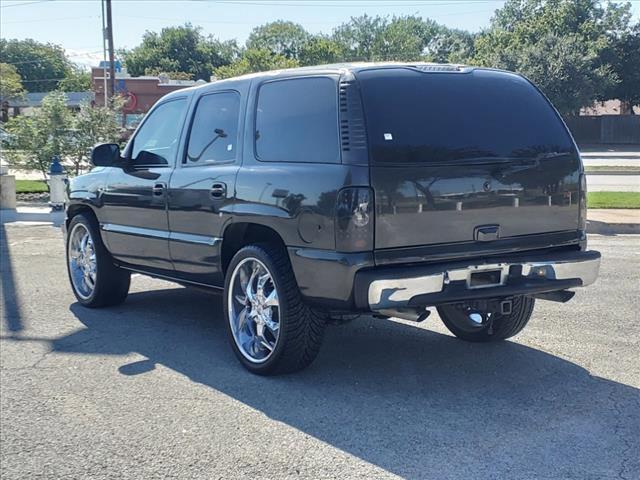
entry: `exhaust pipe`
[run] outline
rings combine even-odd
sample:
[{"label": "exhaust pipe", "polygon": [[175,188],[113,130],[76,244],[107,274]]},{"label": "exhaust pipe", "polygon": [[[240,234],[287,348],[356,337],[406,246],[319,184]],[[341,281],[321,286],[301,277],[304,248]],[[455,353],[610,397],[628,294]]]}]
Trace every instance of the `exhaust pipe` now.
[{"label": "exhaust pipe", "polygon": [[425,309],[405,307],[401,307],[396,309],[385,309],[377,311],[376,313],[387,317],[394,317],[402,319],[419,323],[423,321],[428,318],[431,312]]}]

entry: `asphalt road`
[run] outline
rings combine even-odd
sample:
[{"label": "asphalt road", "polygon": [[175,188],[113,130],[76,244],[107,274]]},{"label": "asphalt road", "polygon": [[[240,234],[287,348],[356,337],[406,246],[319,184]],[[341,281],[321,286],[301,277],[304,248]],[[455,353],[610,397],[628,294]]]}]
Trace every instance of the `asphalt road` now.
[{"label": "asphalt road", "polygon": [[604,258],[600,280],[567,305],[539,302],[529,327],[513,340],[493,345],[470,345],[452,338],[434,315],[421,325],[363,318],[341,327],[329,327],[322,352],[311,368],[299,374],[273,378],[258,378],[243,371],[227,345],[219,298],[144,277],[134,277],[131,296],[123,306],[104,310],[87,310],[76,304],[67,283],[60,232],[50,226],[8,224],[2,235],[2,325],[0,345],[0,466],[3,479],[119,478],[136,479],[169,478],[358,478],[515,479],[519,478],[640,479],[640,323],[637,311],[640,262],[640,244],[638,236],[591,237],[591,247],[602,250]]}]

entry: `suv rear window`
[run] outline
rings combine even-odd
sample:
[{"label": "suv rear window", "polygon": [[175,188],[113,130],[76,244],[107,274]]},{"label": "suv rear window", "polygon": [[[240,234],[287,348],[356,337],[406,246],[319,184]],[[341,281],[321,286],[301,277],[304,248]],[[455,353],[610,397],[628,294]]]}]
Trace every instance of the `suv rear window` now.
[{"label": "suv rear window", "polygon": [[375,163],[431,163],[482,158],[504,157],[530,158],[545,154],[568,153],[573,151],[573,144],[564,126],[547,100],[526,80],[514,74],[479,69],[463,73],[427,73],[407,68],[363,71],[358,75],[362,92],[372,159]]},{"label": "suv rear window", "polygon": [[263,84],[260,88],[257,102],[255,144],[258,158],[263,161],[340,163],[337,109],[337,84],[333,79],[326,77],[308,77],[274,81]]}]

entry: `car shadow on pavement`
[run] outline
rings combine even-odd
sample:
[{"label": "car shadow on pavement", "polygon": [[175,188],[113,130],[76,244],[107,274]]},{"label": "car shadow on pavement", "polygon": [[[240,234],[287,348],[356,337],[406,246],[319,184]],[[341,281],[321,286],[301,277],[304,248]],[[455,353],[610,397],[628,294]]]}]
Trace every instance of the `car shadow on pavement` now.
[{"label": "car shadow on pavement", "polygon": [[445,335],[409,325],[365,317],[342,327],[329,327],[321,353],[311,368],[293,375],[263,378],[244,371],[229,349],[220,298],[182,287],[131,294],[123,306],[94,311],[73,303],[71,311],[86,328],[52,342],[53,351],[84,354],[121,355],[136,352],[147,359],[119,366],[122,375],[155,375],[154,368],[159,364],[231,397],[275,419],[354,456],[403,477],[421,478],[445,471],[470,478],[506,478],[567,477],[584,478],[633,477],[638,473],[639,389],[590,375],[585,369],[559,357],[511,341],[490,345],[465,343]]}]

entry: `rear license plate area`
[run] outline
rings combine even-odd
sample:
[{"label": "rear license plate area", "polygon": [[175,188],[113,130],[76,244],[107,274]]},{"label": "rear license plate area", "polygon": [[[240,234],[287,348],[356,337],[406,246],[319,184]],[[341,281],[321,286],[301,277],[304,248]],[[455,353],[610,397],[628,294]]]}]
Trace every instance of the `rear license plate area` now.
[{"label": "rear license plate area", "polygon": [[470,275],[468,284],[469,288],[481,288],[494,286],[498,286],[503,284],[502,279],[503,277],[501,268],[494,270],[485,270],[471,273]]}]

